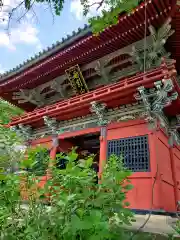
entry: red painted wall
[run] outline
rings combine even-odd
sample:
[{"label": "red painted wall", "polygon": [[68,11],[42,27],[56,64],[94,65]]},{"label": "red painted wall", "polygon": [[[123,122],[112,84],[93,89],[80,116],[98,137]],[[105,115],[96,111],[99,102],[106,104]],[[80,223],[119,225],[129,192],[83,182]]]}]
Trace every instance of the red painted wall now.
[{"label": "red painted wall", "polygon": [[[180,147],[178,148],[177,146],[170,148],[167,138],[162,130],[156,131],[150,131],[144,121],[136,120],[126,122],[110,124],[107,129],[107,134],[106,139],[100,138],[100,155],[99,168],[100,174],[103,169],[102,165],[103,165],[107,151],[107,147],[106,140],[110,140],[137,136],[148,135],[150,158],[150,172],[139,172],[133,173],[130,178],[134,186],[133,190],[129,191],[128,196],[128,201],[131,203],[130,208],[134,209],[138,209],[149,210],[152,208],[154,210],[162,210],[172,212],[176,211],[176,206],[177,200],[180,200]],[[96,132],[100,130],[99,128],[94,128],[65,134],[59,137],[60,143],[59,149],[62,151],[67,151],[71,149],[72,145],[68,140],[63,138],[79,135]],[[51,139],[47,138],[49,139],[44,139],[34,142],[33,147],[37,144],[42,144],[48,146],[52,148]],[[40,185],[42,188],[46,180],[46,176],[43,176]]]},{"label": "red painted wall", "polygon": [[[46,137],[48,138],[39,139],[32,141],[31,146],[34,147],[38,146],[39,145],[43,146],[49,149],[53,148],[52,147],[52,137]],[[66,152],[67,151],[71,150],[72,146],[73,147],[72,143],[65,139],[60,138],[59,143],[59,150],[62,151]]]},{"label": "red painted wall", "polygon": [[71,151],[72,148],[76,146],[72,146],[74,145],[69,141],[64,139],[60,139],[58,150],[62,152],[66,152]]},{"label": "red painted wall", "polygon": [[134,189],[128,193],[128,200],[131,204],[130,207],[134,209],[145,209],[162,210],[171,212],[176,211],[176,201],[175,192],[177,191],[174,182],[174,174],[172,168],[172,161],[175,161],[176,169],[176,173],[178,185],[178,193],[180,197],[180,149],[176,148],[173,148],[173,160],[171,156],[171,151],[167,138],[162,131],[151,131],[147,128],[147,124],[140,121],[130,121],[125,123],[117,124],[110,126],[107,134],[107,140],[110,140],[136,136],[148,135],[149,146],[150,156],[150,172],[141,172],[133,173],[131,177],[132,184],[134,185]]},{"label": "red painted wall", "polygon": [[[130,208],[137,209],[150,209],[151,204],[152,186],[152,177],[151,173],[145,173],[133,173],[131,177],[131,182],[134,186],[133,190],[129,191],[128,196],[128,201],[131,203]],[[107,140],[119,139],[122,138],[133,137],[143,135],[149,135],[150,133],[146,125],[143,121],[127,121],[129,122],[116,124],[110,126],[107,135]],[[150,153],[150,158],[153,159],[153,154],[151,157],[151,151]]]},{"label": "red painted wall", "polygon": [[31,146],[34,147],[38,146],[39,145],[43,146],[49,149],[52,147],[52,137],[47,137],[45,138],[34,140],[31,142]]},{"label": "red painted wall", "polygon": [[159,204],[161,208],[166,210],[167,211],[174,211],[176,210],[175,189],[172,166],[172,161],[174,161],[171,156],[171,149],[168,143],[168,139],[165,135],[161,130],[160,130],[156,132],[156,161],[159,167],[158,169],[159,185],[159,196],[160,194]]}]

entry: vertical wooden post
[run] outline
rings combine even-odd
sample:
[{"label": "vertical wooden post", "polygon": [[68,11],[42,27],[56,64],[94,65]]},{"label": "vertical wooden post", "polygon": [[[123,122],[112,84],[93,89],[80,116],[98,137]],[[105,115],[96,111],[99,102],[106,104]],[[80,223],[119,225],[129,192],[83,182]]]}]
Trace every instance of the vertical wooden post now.
[{"label": "vertical wooden post", "polygon": [[[158,142],[158,138],[157,134],[158,130],[155,131],[150,133],[149,132],[149,137],[150,155],[150,162],[152,178],[152,202],[149,204],[153,206],[151,206],[150,207],[158,209],[163,209],[162,196],[162,187],[161,172],[161,168],[158,157],[158,151],[157,146]],[[153,205],[152,204],[153,202]]]},{"label": "vertical wooden post", "polygon": [[99,171],[98,176],[100,180],[103,170],[103,168],[106,162],[107,158],[107,128],[108,127],[104,126],[102,128],[101,126],[100,139],[100,151],[99,166]]},{"label": "vertical wooden post", "polygon": [[50,175],[51,171],[51,168],[54,166],[56,157],[57,149],[59,145],[59,143],[58,136],[56,135],[52,137],[52,147],[50,151],[50,160],[47,172],[47,175]]},{"label": "vertical wooden post", "polygon": [[174,190],[175,206],[175,211],[177,211],[178,197],[178,186],[177,182],[176,169],[174,161],[173,146],[170,146],[170,153],[171,165],[172,177],[174,185]]}]

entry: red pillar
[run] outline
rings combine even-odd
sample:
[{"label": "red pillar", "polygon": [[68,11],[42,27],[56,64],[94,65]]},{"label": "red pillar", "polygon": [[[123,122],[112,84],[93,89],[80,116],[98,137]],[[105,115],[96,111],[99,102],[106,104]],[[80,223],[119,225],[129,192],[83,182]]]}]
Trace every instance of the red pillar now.
[{"label": "red pillar", "polygon": [[54,162],[53,159],[54,161],[56,157],[57,147],[53,147],[50,152],[50,158],[52,161],[50,161],[50,165],[53,166],[53,162]]},{"label": "red pillar", "polygon": [[52,139],[52,147],[50,151],[50,160],[47,172],[47,175],[50,175],[51,171],[50,169],[54,166],[56,157],[56,155],[59,144],[58,136],[54,136]]},{"label": "red pillar", "polygon": [[99,166],[99,170],[98,177],[101,178],[101,173],[102,175],[104,165],[106,164],[107,156],[107,127],[105,126],[101,128],[100,143],[100,153]]}]

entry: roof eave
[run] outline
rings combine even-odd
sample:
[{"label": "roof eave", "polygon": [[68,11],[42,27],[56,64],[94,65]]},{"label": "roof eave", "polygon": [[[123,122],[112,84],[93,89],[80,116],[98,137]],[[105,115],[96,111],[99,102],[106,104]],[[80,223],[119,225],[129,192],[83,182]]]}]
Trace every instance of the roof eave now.
[{"label": "roof eave", "polygon": [[1,76],[0,77],[0,81],[4,81],[9,78],[14,76],[14,75],[19,73],[27,69],[41,61],[47,58],[66,47],[70,45],[75,41],[76,41],[81,38],[86,36],[87,35],[91,35],[92,33],[91,29],[90,27],[86,27],[86,28],[79,32],[77,35],[70,38],[61,43],[57,46],[53,48],[50,50],[48,50],[44,53],[41,56],[37,57],[31,61],[29,61],[26,63],[21,67],[10,73],[5,74]]}]

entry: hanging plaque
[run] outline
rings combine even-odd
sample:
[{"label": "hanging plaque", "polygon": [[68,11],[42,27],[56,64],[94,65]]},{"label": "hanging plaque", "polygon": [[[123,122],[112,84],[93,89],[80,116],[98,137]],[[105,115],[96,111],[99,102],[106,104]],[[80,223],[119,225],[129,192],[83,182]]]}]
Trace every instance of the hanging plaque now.
[{"label": "hanging plaque", "polygon": [[76,94],[82,94],[88,92],[88,88],[84,79],[81,71],[79,67],[79,65],[76,65],[70,68],[65,71],[71,85],[73,89]]}]

